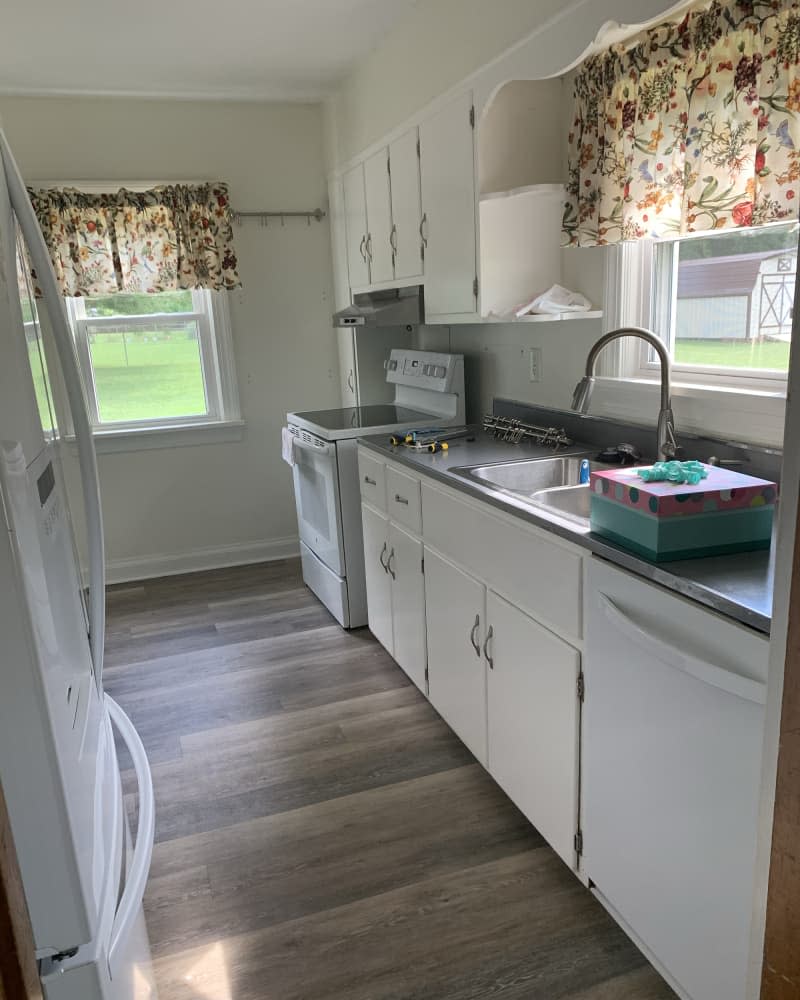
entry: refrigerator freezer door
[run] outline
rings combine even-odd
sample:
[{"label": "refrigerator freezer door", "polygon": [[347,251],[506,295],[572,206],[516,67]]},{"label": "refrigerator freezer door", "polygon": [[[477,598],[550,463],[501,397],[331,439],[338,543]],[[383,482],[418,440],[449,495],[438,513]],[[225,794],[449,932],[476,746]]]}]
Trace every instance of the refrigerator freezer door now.
[{"label": "refrigerator freezer door", "polygon": [[[96,937],[73,957],[57,964],[44,962],[42,972],[42,983],[46,1000],[155,1000],[157,995],[142,905],[142,895],[148,872],[153,843],[154,822],[152,784],[149,766],[140,740],[128,718],[110,697],[105,699],[109,712],[104,721],[104,727],[108,735],[107,771],[113,789],[110,795],[109,811],[114,817],[115,842],[108,856],[108,874]],[[138,784],[139,817],[134,847],[125,813],[118,765],[111,729],[111,716],[134,760]]]},{"label": "refrigerator freezer door", "polygon": [[[64,385],[70,408],[77,447],[86,520],[89,569],[89,613],[91,650],[98,694],[102,694],[102,675],[105,629],[105,564],[102,514],[95,448],[85,400],[84,389],[66,314],[63,298],[59,291],[45,242],[24,184],[4,134],[0,129],[0,158],[3,168],[4,182],[0,181],[0,225],[11,225],[11,214],[6,206],[9,200],[23,236],[43,294],[61,367]],[[13,255],[6,263],[6,271],[16,266]]]},{"label": "refrigerator freezer door", "polygon": [[38,953],[42,955],[80,945],[94,935],[106,866],[109,820],[104,797],[103,706],[93,681],[92,664],[80,601],[73,547],[58,468],[48,446],[29,466],[20,446],[7,442],[0,447],[0,502],[6,518],[0,522],[0,635],[2,639],[2,695],[0,699],[0,776],[6,797]]}]

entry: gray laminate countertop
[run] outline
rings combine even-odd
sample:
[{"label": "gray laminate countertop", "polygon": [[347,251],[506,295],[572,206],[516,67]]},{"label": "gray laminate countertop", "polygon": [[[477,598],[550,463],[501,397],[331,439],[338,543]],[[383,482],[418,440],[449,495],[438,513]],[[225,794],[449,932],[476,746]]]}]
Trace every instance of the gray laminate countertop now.
[{"label": "gray laminate countertop", "polygon": [[[474,440],[454,440],[448,451],[435,454],[390,445],[385,435],[359,439],[359,443],[383,457],[429,476],[466,495],[480,499],[495,507],[554,533],[630,571],[698,602],[758,631],[769,634],[771,625],[774,566],[774,550],[686,560],[658,564],[652,563],[594,534],[571,521],[527,504],[522,500],[460,476],[452,470],[464,467],[553,456],[553,450],[526,443],[512,444],[500,441],[476,429]],[[596,453],[597,445],[577,443],[560,454]]]}]

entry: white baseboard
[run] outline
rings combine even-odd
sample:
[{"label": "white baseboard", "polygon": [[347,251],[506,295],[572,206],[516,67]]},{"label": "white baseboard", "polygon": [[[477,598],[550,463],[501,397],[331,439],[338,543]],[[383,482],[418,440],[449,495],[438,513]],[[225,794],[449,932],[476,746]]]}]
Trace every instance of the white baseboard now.
[{"label": "white baseboard", "polygon": [[246,564],[271,561],[299,556],[299,540],[296,535],[282,538],[195,549],[189,552],[161,554],[111,559],[107,563],[107,584],[113,584]]}]

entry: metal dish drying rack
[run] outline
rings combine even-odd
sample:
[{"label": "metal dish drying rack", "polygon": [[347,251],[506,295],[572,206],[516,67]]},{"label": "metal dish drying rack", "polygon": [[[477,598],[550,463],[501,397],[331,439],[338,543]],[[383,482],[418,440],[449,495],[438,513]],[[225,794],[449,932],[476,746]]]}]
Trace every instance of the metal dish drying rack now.
[{"label": "metal dish drying rack", "polygon": [[486,414],[483,419],[483,429],[498,439],[510,443],[518,443],[523,440],[531,441],[539,445],[556,449],[563,446],[569,446],[573,444],[573,440],[568,436],[563,428],[545,427],[526,423],[515,418]]}]

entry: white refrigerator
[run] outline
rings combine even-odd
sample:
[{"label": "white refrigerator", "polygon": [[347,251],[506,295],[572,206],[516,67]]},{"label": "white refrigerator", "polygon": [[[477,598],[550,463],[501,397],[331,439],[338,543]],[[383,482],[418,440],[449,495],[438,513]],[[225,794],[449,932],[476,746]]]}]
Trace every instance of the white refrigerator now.
[{"label": "white refrigerator", "polygon": [[[37,222],[5,137],[0,129],[0,595],[0,773],[33,930],[45,1000],[145,1000],[156,996],[141,902],[153,848],[154,818],[152,781],[144,747],[128,717],[103,690],[102,676],[105,621],[103,533],[95,454],[82,385],[64,307]],[[44,294],[37,307],[46,314],[59,367],[59,382],[68,401],[78,447],[89,564],[88,596],[82,590],[56,435],[43,428],[47,402],[43,379],[35,387],[31,362],[38,365],[41,342],[29,304],[24,319],[15,260],[23,238]],[[138,823],[133,837],[126,818],[114,737],[115,729],[129,750],[138,781]]]}]

